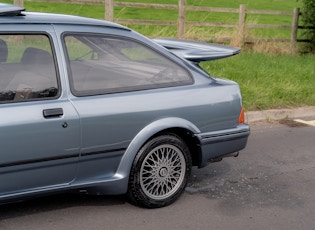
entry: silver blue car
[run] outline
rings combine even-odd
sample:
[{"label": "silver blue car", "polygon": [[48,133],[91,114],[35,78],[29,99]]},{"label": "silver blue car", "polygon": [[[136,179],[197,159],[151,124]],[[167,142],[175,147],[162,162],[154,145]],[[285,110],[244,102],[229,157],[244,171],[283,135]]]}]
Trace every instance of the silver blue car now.
[{"label": "silver blue car", "polygon": [[204,167],[210,162],[216,162],[227,156],[236,156],[246,145],[251,130],[245,122],[241,93],[237,83],[213,77],[200,68],[199,63],[239,54],[239,49],[230,47],[172,39],[161,39],[151,40],[123,26],[100,20],[64,15],[25,12],[21,7],[0,3],[0,203],[4,203],[50,193],[69,191],[77,191],[89,194],[127,194],[129,201],[140,206],[151,208],[163,207],[175,201],[184,190],[193,166]]}]

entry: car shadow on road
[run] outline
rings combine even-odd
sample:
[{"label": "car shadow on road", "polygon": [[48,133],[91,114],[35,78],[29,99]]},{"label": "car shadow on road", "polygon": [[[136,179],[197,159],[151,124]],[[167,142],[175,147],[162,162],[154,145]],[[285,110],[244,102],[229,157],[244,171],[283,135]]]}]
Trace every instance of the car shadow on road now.
[{"label": "car shadow on road", "polygon": [[31,215],[39,213],[46,212],[80,206],[111,206],[122,205],[127,203],[127,199],[126,195],[107,196],[103,195],[95,196],[97,195],[90,195],[74,193],[64,193],[62,194],[58,194],[36,198],[34,198],[22,201],[0,205],[0,221],[2,220]]}]

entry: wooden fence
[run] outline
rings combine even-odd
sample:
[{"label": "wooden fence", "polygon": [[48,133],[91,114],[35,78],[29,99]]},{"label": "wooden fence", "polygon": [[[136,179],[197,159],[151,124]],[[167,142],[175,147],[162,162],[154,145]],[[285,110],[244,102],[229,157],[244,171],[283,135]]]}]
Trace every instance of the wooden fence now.
[{"label": "wooden fence", "polygon": [[[286,29],[291,30],[291,39],[262,39],[266,42],[270,41],[277,42],[290,42],[292,52],[296,51],[297,42],[306,41],[297,39],[298,29],[303,29],[303,27],[299,25],[299,17],[301,14],[299,8],[294,8],[293,12],[264,10],[251,10],[247,9],[245,4],[240,5],[239,9],[225,8],[221,8],[194,6],[190,6],[186,4],[186,0],[178,0],[178,5],[164,4],[150,4],[126,2],[116,2],[113,0],[31,0],[29,1],[52,2],[72,3],[81,4],[104,5],[104,19],[106,20],[129,25],[156,25],[177,26],[177,38],[185,38],[185,28],[188,26],[204,26],[215,27],[236,28],[238,32],[237,35],[237,39],[241,46],[247,42],[254,42],[258,40],[245,37],[245,31],[252,28],[273,29]],[[127,7],[140,8],[163,9],[177,10],[178,12],[177,21],[147,20],[118,19],[114,17],[114,6]],[[238,14],[239,16],[238,23],[232,24],[228,23],[210,22],[205,22],[187,21],[186,16],[187,11],[213,12],[230,13]],[[246,23],[246,16],[249,14],[274,15],[292,16],[292,23],[287,25],[271,24],[254,24]],[[15,4],[22,6],[24,5],[24,0],[14,0]]]}]

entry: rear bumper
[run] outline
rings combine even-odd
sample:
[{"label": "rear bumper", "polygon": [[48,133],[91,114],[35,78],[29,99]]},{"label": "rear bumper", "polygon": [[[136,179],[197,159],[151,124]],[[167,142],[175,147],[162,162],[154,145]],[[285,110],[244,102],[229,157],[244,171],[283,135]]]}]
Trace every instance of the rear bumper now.
[{"label": "rear bumper", "polygon": [[238,152],[246,147],[248,137],[250,133],[250,129],[247,124],[243,124],[231,129],[223,130],[205,133],[197,134],[196,136],[199,140],[201,152],[200,150],[200,156],[198,166],[203,168],[207,163],[209,161],[224,157],[232,153]]}]

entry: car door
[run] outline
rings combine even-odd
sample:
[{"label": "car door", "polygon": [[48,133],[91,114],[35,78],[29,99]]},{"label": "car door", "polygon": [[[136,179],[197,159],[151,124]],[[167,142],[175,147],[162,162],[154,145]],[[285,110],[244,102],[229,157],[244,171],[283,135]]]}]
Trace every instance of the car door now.
[{"label": "car door", "polygon": [[[0,34],[0,39],[8,51],[6,56],[1,58],[0,69],[0,174],[0,199],[18,194],[23,194],[66,186],[75,178],[79,153],[80,131],[78,114],[63,91],[65,87],[64,82],[61,81],[56,54],[54,50],[54,35],[46,33],[12,33]],[[30,25],[29,29],[34,31],[35,27]]]}]

